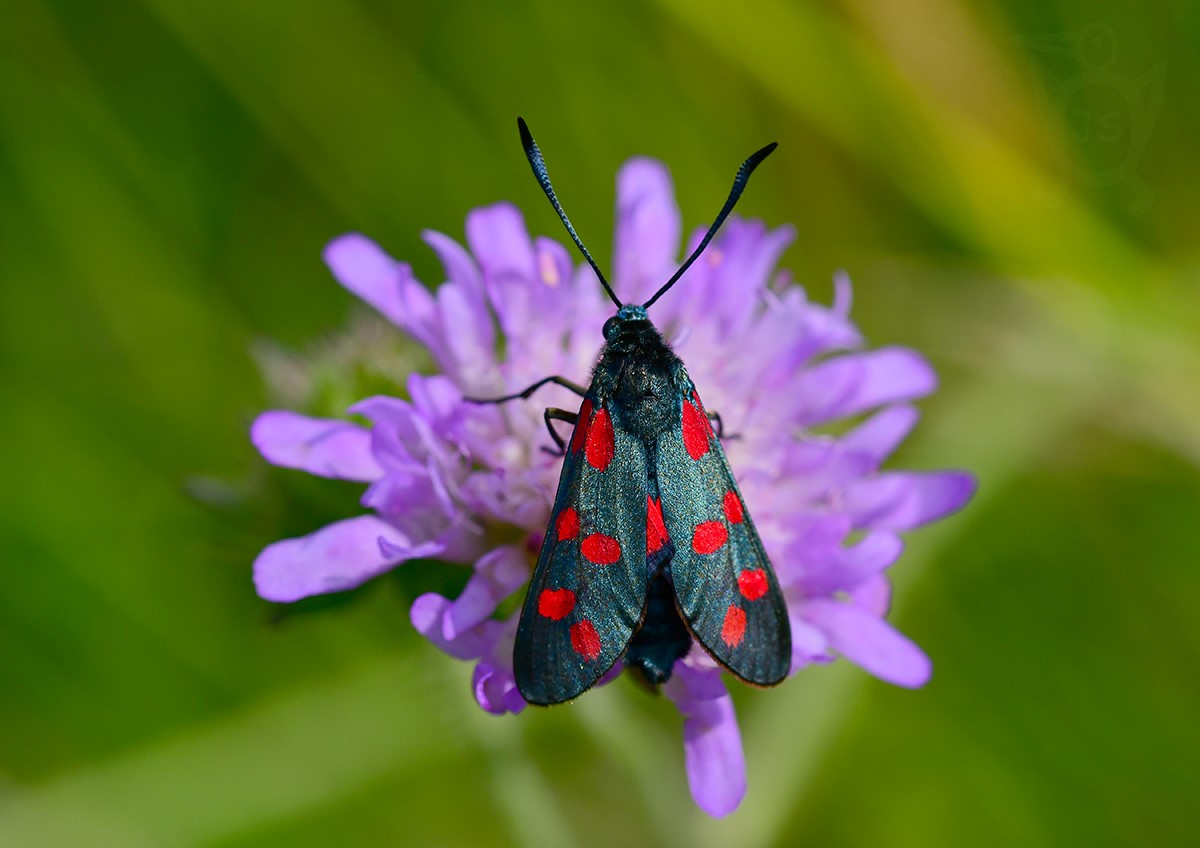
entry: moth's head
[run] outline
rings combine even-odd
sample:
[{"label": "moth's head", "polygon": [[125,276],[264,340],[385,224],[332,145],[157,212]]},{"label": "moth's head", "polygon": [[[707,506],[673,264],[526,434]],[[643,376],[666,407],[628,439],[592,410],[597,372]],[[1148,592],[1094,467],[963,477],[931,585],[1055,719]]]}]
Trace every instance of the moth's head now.
[{"label": "moth's head", "polygon": [[641,345],[648,336],[657,335],[657,331],[649,320],[645,307],[640,305],[623,305],[614,316],[610,317],[604,324],[603,333],[606,342],[610,348],[621,349],[625,347]]},{"label": "moth's head", "polygon": [[603,334],[605,339],[610,345],[624,337],[633,334],[639,334],[642,329],[649,326],[649,321],[645,307],[638,305],[623,305],[614,316],[610,317],[603,326]]}]

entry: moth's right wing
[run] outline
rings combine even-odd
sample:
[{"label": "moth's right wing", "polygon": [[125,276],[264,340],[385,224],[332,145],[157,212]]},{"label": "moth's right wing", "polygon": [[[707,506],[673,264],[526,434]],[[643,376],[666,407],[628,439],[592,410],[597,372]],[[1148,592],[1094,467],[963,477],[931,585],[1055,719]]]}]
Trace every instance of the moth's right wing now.
[{"label": "moth's right wing", "polygon": [[549,705],[573,699],[593,685],[621,657],[644,613],[647,585],[647,455],[642,441],[616,425],[611,413],[590,391],[584,400],[564,461],[552,515],[521,613],[514,649],[514,672],[519,691],[528,703]]}]

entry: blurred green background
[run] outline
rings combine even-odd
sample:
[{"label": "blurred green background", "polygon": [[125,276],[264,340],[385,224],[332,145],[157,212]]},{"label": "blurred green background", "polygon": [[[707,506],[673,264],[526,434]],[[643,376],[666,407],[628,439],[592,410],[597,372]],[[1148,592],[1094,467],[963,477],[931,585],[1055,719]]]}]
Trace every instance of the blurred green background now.
[{"label": "blurred green background", "polygon": [[[490,845],[1184,845],[1200,841],[1200,606],[1200,309],[1198,303],[1200,5],[1182,0],[1146,5],[1061,1],[845,0],[817,5],[666,0],[571,7],[546,0],[505,4],[8,0],[0,14],[0,466],[0,844],[149,846]],[[266,468],[247,443],[255,412],[286,400],[264,386],[259,360],[300,367],[365,313],[321,265],[322,245],[345,230],[363,230],[435,283],[440,271],[418,234],[426,226],[460,237],[468,209],[504,198],[524,207],[534,233],[562,234],[530,176],[513,127],[517,113],[531,121],[578,228],[607,266],[616,168],[631,154],[653,154],[671,165],[687,227],[708,222],[741,158],[771,138],[782,144],[740,211],[800,229],[785,262],[819,302],[830,299],[832,271],[846,267],[856,283],[855,317],[873,344],[910,344],[928,353],[944,379],[896,467],[969,467],[982,489],[965,513],[914,535],[897,569],[897,623],[934,658],[935,680],[918,693],[891,688],[846,663],[807,671],[774,692],[737,690],[751,785],[741,810],[723,822],[706,819],[688,799],[675,710],[628,685],[611,686],[567,707],[498,719],[481,714],[468,694],[469,667],[440,655],[410,630],[406,604],[417,591],[453,589],[451,569],[414,565],[347,595],[278,609],[254,597],[249,564],[264,544],[355,513],[359,488]]]}]

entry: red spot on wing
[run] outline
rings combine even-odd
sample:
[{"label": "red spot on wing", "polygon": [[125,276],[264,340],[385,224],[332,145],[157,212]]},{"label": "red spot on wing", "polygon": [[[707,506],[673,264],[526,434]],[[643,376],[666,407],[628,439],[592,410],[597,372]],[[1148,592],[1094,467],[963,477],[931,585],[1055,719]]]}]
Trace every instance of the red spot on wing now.
[{"label": "red spot on wing", "polygon": [[764,596],[770,587],[765,572],[761,569],[753,569],[751,570],[743,570],[738,576],[737,580],[740,593],[749,601],[754,601]]},{"label": "red spot on wing", "polygon": [[554,540],[561,542],[575,538],[580,532],[580,513],[576,512],[574,506],[569,506],[564,510],[558,513],[558,518],[554,519]]},{"label": "red spot on wing", "polygon": [[707,453],[710,448],[710,430],[707,418],[690,400],[684,400],[682,414],[682,429],[685,448],[693,460],[698,460]]},{"label": "red spot on wing", "polygon": [[582,656],[589,661],[598,658],[601,652],[601,642],[597,633],[590,620],[585,619],[572,625],[569,629],[571,644],[576,653]]},{"label": "red spot on wing", "polygon": [[664,546],[668,540],[668,536],[663,517],[661,504],[660,500],[647,496],[647,555],[653,554]]},{"label": "red spot on wing", "polygon": [[734,524],[741,523],[744,519],[744,514],[743,507],[737,495],[734,491],[730,490],[724,495],[724,512],[730,524]]},{"label": "red spot on wing", "polygon": [[578,533],[580,525],[578,513],[573,507],[566,507],[558,516],[555,523],[556,535],[558,541],[574,539]]},{"label": "red spot on wing", "polygon": [[576,427],[570,445],[570,449],[572,453],[577,453],[583,446],[586,439],[592,412],[592,404],[590,399],[585,399],[582,404],[579,412]]},{"label": "red spot on wing", "polygon": [[694,531],[692,543],[694,551],[698,554],[711,554],[720,549],[726,542],[728,538],[728,532],[726,526],[721,521],[706,521],[698,525]]},{"label": "red spot on wing", "polygon": [[540,594],[538,600],[538,611],[540,615],[553,620],[559,621],[566,617],[574,608],[576,603],[575,593],[568,589],[559,589],[555,590],[545,589]]},{"label": "red spot on wing", "polygon": [[731,604],[728,608],[724,619],[721,636],[728,647],[733,648],[740,644],[744,637],[746,625],[746,612],[735,604]]},{"label": "red spot on wing", "polygon": [[596,412],[588,429],[586,440],[586,461],[594,468],[599,471],[604,471],[613,459],[615,450],[613,427],[608,410],[602,408]]},{"label": "red spot on wing", "polygon": [[581,544],[581,550],[584,557],[590,562],[597,565],[609,565],[619,561],[621,554],[621,548],[619,542],[614,538],[605,534],[593,533],[585,538]]}]

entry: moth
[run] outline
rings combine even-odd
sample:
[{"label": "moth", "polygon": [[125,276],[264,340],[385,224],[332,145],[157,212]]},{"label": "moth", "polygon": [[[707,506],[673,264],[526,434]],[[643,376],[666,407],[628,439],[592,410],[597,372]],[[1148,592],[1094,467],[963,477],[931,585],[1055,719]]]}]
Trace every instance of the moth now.
[{"label": "moth", "polygon": [[[545,377],[519,393],[475,402],[498,403],[527,398],[549,382],[569,388],[583,398],[577,413],[547,408],[544,420],[564,459],[552,513],[519,620],[513,655],[516,684],[526,701],[544,706],[575,699],[621,660],[652,686],[665,682],[695,639],[723,668],[756,687],[778,684],[789,672],[792,636],[783,595],[720,444],[720,417],[707,413],[688,371],[647,316],[649,308],[676,283],[702,253],[737,202],[753,170],[777,147],[773,142],[754,153],[740,166],[725,204],[695,251],[645,304],[622,304],[577,234],[552,188],[542,155],[525,122],[518,117],[519,135],[536,179],[617,310],[603,326],[604,344],[586,389],[560,376]],[[568,441],[554,429],[554,420],[575,426]]]}]

